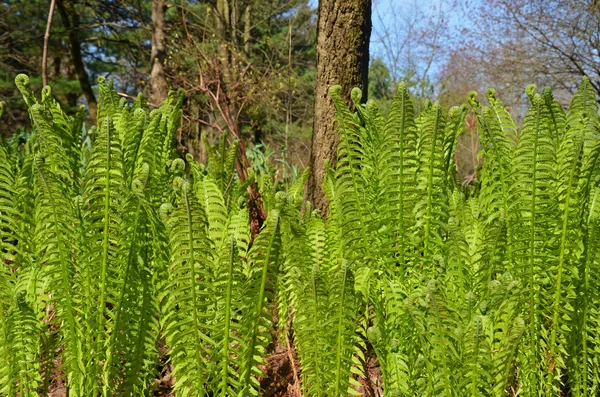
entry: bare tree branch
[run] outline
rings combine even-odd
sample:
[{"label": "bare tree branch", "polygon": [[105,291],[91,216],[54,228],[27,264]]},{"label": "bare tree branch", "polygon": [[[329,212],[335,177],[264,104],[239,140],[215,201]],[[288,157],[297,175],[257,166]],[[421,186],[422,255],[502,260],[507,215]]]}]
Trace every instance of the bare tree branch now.
[{"label": "bare tree branch", "polygon": [[46,30],[44,35],[44,39],[42,61],[42,83],[44,87],[47,85],[47,65],[48,45],[50,34],[56,0],[51,0],[46,27]]}]

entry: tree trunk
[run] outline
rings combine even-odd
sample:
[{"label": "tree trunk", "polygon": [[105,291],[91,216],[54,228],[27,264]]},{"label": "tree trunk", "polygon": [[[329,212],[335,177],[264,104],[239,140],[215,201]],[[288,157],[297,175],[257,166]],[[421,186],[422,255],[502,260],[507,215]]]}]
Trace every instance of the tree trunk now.
[{"label": "tree trunk", "polygon": [[244,45],[244,50],[247,56],[250,52],[251,27],[251,21],[252,3],[248,2],[245,9],[244,20],[244,33],[243,37]]},{"label": "tree trunk", "polygon": [[363,90],[363,100],[366,100],[368,79],[369,45],[371,30],[371,0],[320,0],[318,8],[317,35],[317,63],[313,128],[310,162],[311,169],[305,197],[313,203],[313,207],[321,210],[323,215],[327,213],[328,205],[321,187],[325,173],[324,160],[336,161],[337,133],[333,124],[334,108],[328,89],[333,85],[341,85],[349,102],[351,89],[356,86]]},{"label": "tree trunk", "polygon": [[217,0],[215,10],[215,23],[217,38],[218,36],[219,61],[224,83],[228,86],[232,84],[234,80],[232,68],[233,66],[231,52],[231,44],[236,33],[232,29],[231,17],[229,0]]},{"label": "tree trunk", "polygon": [[58,0],[56,4],[68,34],[68,40],[74,69],[79,81],[81,88],[86,99],[92,120],[96,120],[97,108],[97,101],[91,86],[88,75],[83,62],[81,43],[79,39],[79,32],[81,28],[79,16],[73,6],[72,1]]},{"label": "tree trunk", "polygon": [[152,66],[150,79],[151,77],[152,100],[158,104],[166,99],[168,92],[168,88],[165,75],[164,64],[166,56],[165,41],[165,9],[166,7],[165,0],[152,0],[152,39],[151,60]]}]

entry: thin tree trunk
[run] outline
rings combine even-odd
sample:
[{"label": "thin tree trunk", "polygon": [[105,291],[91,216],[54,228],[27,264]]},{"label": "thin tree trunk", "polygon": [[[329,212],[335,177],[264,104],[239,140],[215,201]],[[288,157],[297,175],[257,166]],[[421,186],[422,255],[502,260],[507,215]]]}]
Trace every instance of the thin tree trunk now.
[{"label": "thin tree trunk", "polygon": [[216,0],[215,17],[217,35],[219,42],[218,46],[219,52],[219,60],[221,69],[221,73],[224,78],[225,84],[229,86],[233,83],[234,77],[233,79],[231,56],[229,44],[235,33],[231,31],[231,20],[229,0]]},{"label": "thin tree trunk", "polygon": [[152,39],[151,62],[152,62],[151,79],[152,98],[154,102],[158,104],[166,99],[168,92],[168,88],[164,68],[164,64],[166,56],[165,39],[165,9],[166,7],[165,0],[152,0]]},{"label": "thin tree trunk", "polygon": [[232,0],[231,11],[230,22],[230,26],[231,38],[234,48],[238,48],[238,19],[239,9],[238,0]]},{"label": "thin tree trunk", "polygon": [[366,100],[368,79],[369,45],[371,30],[371,0],[320,0],[318,8],[317,35],[317,63],[314,112],[310,162],[311,169],[305,197],[313,203],[313,207],[320,209],[324,216],[329,207],[321,187],[325,173],[324,166],[325,159],[334,162],[337,144],[337,134],[333,123],[334,109],[329,93],[329,88],[333,85],[341,85],[349,102],[352,87],[360,87],[363,91],[363,100]]},{"label": "thin tree trunk", "polygon": [[80,85],[88,103],[88,106],[92,120],[96,120],[97,110],[97,101],[91,86],[87,72],[84,67],[81,44],[78,33],[80,28],[80,23],[79,16],[70,1],[61,0],[57,0],[57,6],[65,27],[68,33],[68,38],[73,66],[78,78]]},{"label": "thin tree trunk", "polygon": [[249,54],[250,50],[251,28],[251,16],[252,4],[250,0],[245,8],[244,17],[244,38],[243,36],[244,44],[244,50],[246,54]]},{"label": "thin tree trunk", "polygon": [[47,68],[48,46],[49,40],[52,22],[55,8],[56,0],[51,0],[49,12],[47,20],[46,30],[44,35],[44,39],[42,61],[42,85],[45,87],[47,84]]}]

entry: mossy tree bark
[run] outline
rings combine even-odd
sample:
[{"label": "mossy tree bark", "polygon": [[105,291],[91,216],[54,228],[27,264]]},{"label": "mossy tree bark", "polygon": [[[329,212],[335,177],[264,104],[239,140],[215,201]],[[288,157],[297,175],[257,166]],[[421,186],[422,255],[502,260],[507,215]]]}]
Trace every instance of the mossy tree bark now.
[{"label": "mossy tree bark", "polygon": [[371,10],[372,0],[320,0],[318,8],[317,35],[317,62],[313,130],[310,161],[311,171],[305,196],[314,206],[325,214],[329,208],[321,186],[325,175],[324,164],[325,160],[335,161],[335,155],[337,143],[337,136],[333,122],[334,108],[328,89],[333,85],[341,85],[349,102],[352,87],[360,87],[363,91],[363,101],[366,97],[368,80],[369,46],[372,25],[371,20]]}]

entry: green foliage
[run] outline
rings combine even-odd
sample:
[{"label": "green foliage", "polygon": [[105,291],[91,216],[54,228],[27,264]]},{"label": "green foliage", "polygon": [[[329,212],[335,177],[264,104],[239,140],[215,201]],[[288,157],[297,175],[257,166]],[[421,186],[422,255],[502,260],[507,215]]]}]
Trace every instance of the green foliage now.
[{"label": "green foliage", "polygon": [[2,248],[0,307],[0,394],[10,396],[47,394],[52,382],[63,381],[70,396],[151,395],[161,348],[165,341],[175,380],[176,395],[258,395],[260,375],[273,321],[270,306],[277,281],[281,236],[278,209],[271,210],[263,231],[250,246],[249,214],[238,199],[245,190],[233,173],[236,149],[223,143],[223,162],[213,155],[208,170],[188,157],[187,164],[176,156],[173,139],[180,124],[183,93],[173,94],[157,109],[149,112],[141,95],[132,105],[117,96],[110,84],[99,78],[99,126],[82,135],[83,108],[73,117],[65,115],[46,86],[40,102],[30,89],[28,77],[19,75],[16,82],[28,106],[34,132],[29,136],[20,136],[0,143],[0,228]]},{"label": "green foliage", "polygon": [[359,104],[360,92],[352,91],[356,113],[349,112],[338,87],[331,88],[340,140],[335,169],[329,169],[324,187],[330,201],[331,213],[323,232],[303,249],[306,254],[330,246],[339,260],[344,262],[355,280],[345,311],[354,315],[354,338],[345,338],[344,347],[328,342],[327,325],[311,320],[311,310],[325,320],[333,314],[318,303],[330,299],[331,291],[324,287],[336,280],[325,260],[309,263],[314,253],[297,260],[295,279],[302,284],[292,290],[297,297],[294,323],[300,360],[303,367],[303,387],[307,395],[346,395],[346,390],[329,391],[322,374],[330,372],[325,355],[330,351],[352,350],[359,368],[353,369],[350,358],[338,371],[346,378],[368,381],[364,355],[374,355],[381,370],[384,395],[487,396],[522,395],[526,396],[553,395],[595,396],[598,392],[597,283],[596,213],[599,133],[598,109],[588,81],[584,79],[566,115],[547,89],[536,95],[534,85],[526,89],[532,105],[519,130],[493,90],[487,91],[488,106],[482,106],[472,92],[468,100],[480,124],[483,162],[478,171],[478,182],[474,188],[457,183],[454,153],[468,107],[451,108],[446,116],[437,103],[427,103],[417,117],[406,86],[401,84],[386,119],[373,102]]},{"label": "green foliage", "polygon": [[369,74],[368,97],[372,99],[385,101],[390,99],[394,96],[391,91],[392,81],[390,70],[381,58],[375,58],[370,61],[369,70]]},{"label": "green foliage", "polygon": [[[474,92],[467,99],[480,125],[482,149],[476,186],[464,186],[458,182],[454,154],[468,108],[467,104],[444,112],[438,103],[426,102],[418,115],[406,85],[401,83],[386,117],[373,101],[361,105],[359,89],[352,92],[355,112],[350,112],[338,86],[331,89],[339,135],[336,166],[327,165],[324,186],[331,212],[326,220],[302,198],[308,170],[290,184],[268,167],[268,155],[256,150],[248,177],[242,184],[236,173],[237,141],[207,148],[208,165],[177,157],[173,140],[180,123],[183,93],[174,94],[150,113],[141,95],[132,105],[115,95],[110,83],[99,79],[99,126],[82,136],[82,110],[73,118],[64,113],[45,87],[39,101],[22,75],[16,81],[28,106],[33,131],[0,142],[0,239],[2,250],[0,305],[0,395],[14,396],[46,395],[58,375],[71,396],[152,395],[160,361],[169,363],[176,396],[255,396],[263,394],[261,386],[273,347],[282,342],[297,352],[298,389],[306,396],[364,395],[368,389],[391,396],[596,396],[600,390],[600,302],[599,197],[600,119],[590,84],[585,78],[565,113],[547,88],[538,94],[534,85],[525,90],[531,105],[519,129],[492,89],[487,92],[488,107],[479,103]],[[251,238],[247,188],[255,181],[268,217],[258,235]],[[380,378],[373,379],[373,367],[378,367]]]}]

